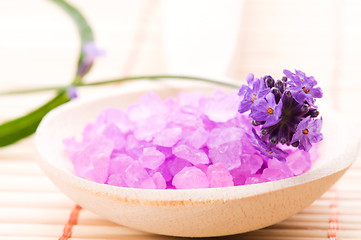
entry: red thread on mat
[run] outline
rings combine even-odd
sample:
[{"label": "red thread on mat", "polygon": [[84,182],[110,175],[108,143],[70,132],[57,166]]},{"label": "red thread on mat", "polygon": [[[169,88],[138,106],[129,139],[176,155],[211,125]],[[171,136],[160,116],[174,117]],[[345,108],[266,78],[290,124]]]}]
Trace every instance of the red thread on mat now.
[{"label": "red thread on mat", "polygon": [[337,240],[338,238],[337,236],[340,229],[340,223],[339,218],[340,214],[339,207],[339,197],[337,189],[333,187],[329,190],[330,196],[330,206],[329,204],[330,211],[329,220],[328,239],[331,240]]},{"label": "red thread on mat", "polygon": [[58,239],[61,240],[68,240],[72,235],[72,230],[73,226],[77,224],[78,220],[79,213],[82,208],[81,206],[77,205],[76,205],[72,211],[69,218],[67,223],[64,227],[63,231],[63,235]]}]

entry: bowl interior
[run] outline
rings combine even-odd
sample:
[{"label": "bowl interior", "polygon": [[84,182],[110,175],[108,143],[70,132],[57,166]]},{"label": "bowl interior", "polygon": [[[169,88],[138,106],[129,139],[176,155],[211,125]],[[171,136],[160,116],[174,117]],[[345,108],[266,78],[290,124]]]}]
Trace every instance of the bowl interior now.
[{"label": "bowl interior", "polygon": [[[315,180],[346,168],[351,165],[357,150],[358,140],[350,126],[344,123],[342,118],[330,110],[321,110],[324,120],[323,129],[324,139],[319,149],[320,157],[313,165],[310,171],[300,176],[273,182],[251,185],[213,189],[171,190],[157,190],[136,189],[117,187],[97,183],[82,179],[74,175],[72,164],[64,153],[63,139],[81,134],[85,125],[90,122],[95,120],[96,116],[105,108],[114,107],[122,109],[126,109],[128,105],[135,102],[140,96],[149,91],[155,92],[163,98],[172,97],[183,91],[200,91],[207,94],[221,88],[219,86],[207,84],[178,84],[166,82],[145,84],[131,84],[123,86],[113,93],[91,99],[77,100],[64,105],[52,111],[44,118],[37,131],[36,138],[37,147],[41,156],[40,165],[46,165],[58,174],[65,175],[70,180],[87,187],[100,191],[111,192],[132,198],[142,198],[159,201],[193,199],[201,200],[230,199],[250,196]],[[237,89],[223,88],[224,90],[237,92]],[[150,194],[156,190],[157,194]]]}]

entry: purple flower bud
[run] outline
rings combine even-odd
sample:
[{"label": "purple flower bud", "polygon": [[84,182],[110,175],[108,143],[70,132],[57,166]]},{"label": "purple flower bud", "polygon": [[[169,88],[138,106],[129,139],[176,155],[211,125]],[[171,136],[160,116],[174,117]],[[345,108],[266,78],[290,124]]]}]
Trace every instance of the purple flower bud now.
[{"label": "purple flower bud", "polygon": [[283,93],[285,89],[285,83],[281,80],[277,80],[276,85],[276,86],[279,90],[282,94]]},{"label": "purple flower bud", "polygon": [[275,82],[273,78],[269,75],[267,75],[264,77],[265,85],[265,86],[269,88],[273,88],[275,86]]},{"label": "purple flower bud", "polygon": [[76,88],[75,86],[72,86],[68,87],[66,91],[67,91],[67,94],[70,99],[74,99],[78,97],[77,90],[76,92]]},{"label": "purple flower bud", "polygon": [[85,43],[83,47],[83,52],[84,56],[80,65],[78,69],[78,75],[80,76],[84,76],[89,70],[94,61],[97,57],[103,56],[105,55],[105,51],[102,49],[98,48],[94,42],[87,42],[89,43]]}]

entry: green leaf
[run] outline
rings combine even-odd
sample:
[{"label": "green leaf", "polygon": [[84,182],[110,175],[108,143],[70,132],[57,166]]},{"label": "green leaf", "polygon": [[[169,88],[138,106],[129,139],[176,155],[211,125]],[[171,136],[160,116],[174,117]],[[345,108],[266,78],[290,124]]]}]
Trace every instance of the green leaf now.
[{"label": "green leaf", "polygon": [[11,144],[34,133],[41,120],[49,111],[58,106],[69,101],[70,100],[66,92],[64,90],[54,98],[42,106],[35,110],[29,113],[24,116],[4,123],[0,125],[0,147],[6,146]]},{"label": "green leaf", "polygon": [[[6,146],[11,144],[34,133],[42,119],[49,111],[58,106],[70,100],[66,93],[67,92],[63,90],[58,92],[56,96],[45,104],[25,115],[16,119],[11,120],[0,125],[0,147]],[[83,15],[74,7],[63,0],[50,0],[64,10],[73,20],[77,27],[81,42],[81,48],[78,61],[78,69],[84,57],[82,50],[85,43],[92,41],[94,41],[94,37],[93,32],[90,26],[87,22]],[[76,73],[72,83],[74,84],[81,83],[82,79]]]}]

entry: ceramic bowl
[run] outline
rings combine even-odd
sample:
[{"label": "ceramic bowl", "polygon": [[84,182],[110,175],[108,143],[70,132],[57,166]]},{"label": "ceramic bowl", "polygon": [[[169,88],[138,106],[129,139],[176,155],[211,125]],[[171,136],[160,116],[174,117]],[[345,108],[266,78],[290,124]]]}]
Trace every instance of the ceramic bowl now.
[{"label": "ceramic bowl", "polygon": [[74,101],[66,104],[50,112],[42,121],[36,133],[36,145],[40,156],[38,162],[43,170],[59,189],[81,206],[103,217],[119,224],[143,231],[165,235],[191,237],[204,237],[228,235],[251,231],[271,225],[286,219],[308,206],[332,186],[345,172],[350,166],[356,157],[358,149],[358,138],[349,124],[345,124],[345,119],[329,110],[322,112],[324,123],[323,127],[324,139],[320,147],[320,156],[309,171],[299,176],[272,182],[241,186],[220,188],[180,190],[155,190],[126,188],[100,184],[77,177],[73,172],[71,163],[64,153],[63,139],[76,135],[80,135],[86,123],[93,121],[103,108],[116,107],[124,109],[148,91],[153,91],[163,97],[175,96],[181,91],[193,91],[197,89],[208,93],[220,87],[215,85],[169,84],[146,84],[136,83],[120,87],[117,92],[100,97]]}]

